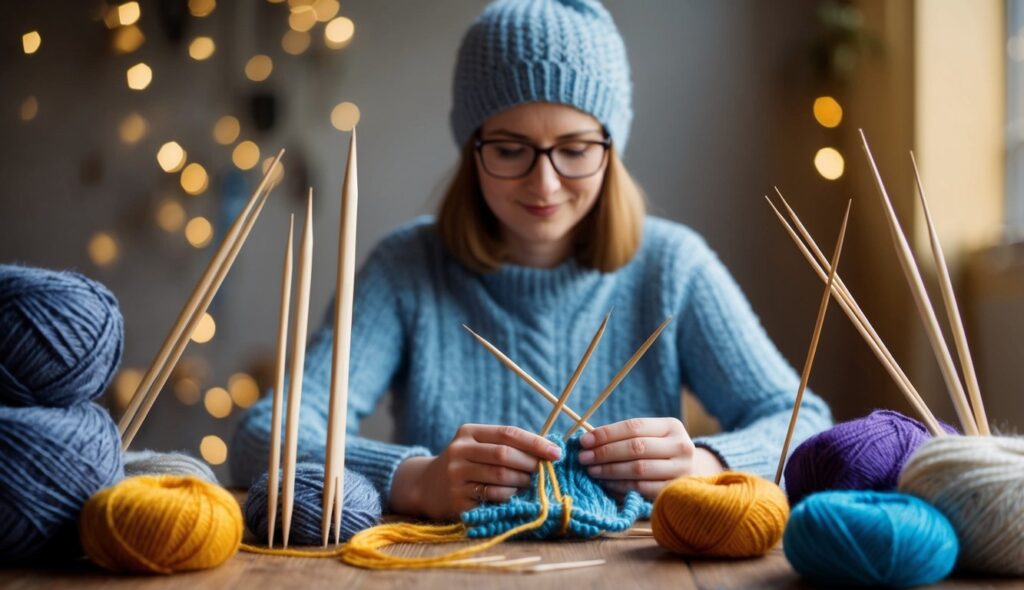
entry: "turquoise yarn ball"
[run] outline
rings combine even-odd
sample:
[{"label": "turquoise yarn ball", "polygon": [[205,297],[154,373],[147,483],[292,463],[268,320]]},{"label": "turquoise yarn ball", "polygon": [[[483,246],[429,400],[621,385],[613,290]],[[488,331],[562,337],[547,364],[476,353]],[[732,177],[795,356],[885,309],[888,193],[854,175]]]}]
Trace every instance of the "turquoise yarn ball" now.
[{"label": "turquoise yarn ball", "polygon": [[784,552],[794,569],[804,577],[816,583],[831,585],[906,587],[934,583],[946,577],[955,566],[959,548],[958,539],[949,520],[928,503],[910,495],[893,492],[851,491],[829,491],[810,495],[793,509],[783,537]]}]

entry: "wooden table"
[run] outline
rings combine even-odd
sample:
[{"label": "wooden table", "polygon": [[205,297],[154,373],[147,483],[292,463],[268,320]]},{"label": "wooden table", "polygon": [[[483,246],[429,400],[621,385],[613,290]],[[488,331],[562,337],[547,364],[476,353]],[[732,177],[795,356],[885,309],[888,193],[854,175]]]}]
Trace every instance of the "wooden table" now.
[{"label": "wooden table", "polygon": [[[350,567],[335,559],[305,559],[263,556],[241,553],[217,569],[166,576],[125,576],[108,574],[84,561],[54,569],[0,569],[0,588],[14,590],[114,589],[153,590],[168,588],[186,588],[190,590],[219,589],[232,587],[258,589],[277,588],[352,590],[363,588],[407,588],[484,590],[514,588],[573,590],[596,589],[666,588],[672,590],[752,588],[784,589],[807,589],[816,587],[802,581],[791,568],[779,548],[760,559],[731,561],[717,560],[686,561],[661,550],[650,536],[579,541],[537,542],[508,542],[489,552],[509,557],[542,555],[545,562],[604,558],[606,565],[570,571],[527,574],[438,570],[399,571],[371,571]],[[960,578],[945,581],[932,587],[945,589],[1004,588],[1024,588],[1024,579],[988,580]],[[432,549],[413,546],[396,546],[391,549],[398,555],[420,555]]]}]

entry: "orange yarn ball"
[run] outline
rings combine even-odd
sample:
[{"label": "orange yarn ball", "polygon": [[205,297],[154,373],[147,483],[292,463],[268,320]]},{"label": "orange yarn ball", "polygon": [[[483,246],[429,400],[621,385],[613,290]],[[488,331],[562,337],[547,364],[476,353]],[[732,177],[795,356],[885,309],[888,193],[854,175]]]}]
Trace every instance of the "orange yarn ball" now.
[{"label": "orange yarn ball", "polygon": [[685,556],[707,556],[736,558],[762,556],[781,540],[789,514],[789,506],[785,495],[778,486],[757,476],[738,472],[724,472],[713,476],[680,478],[668,484],[657,496],[652,513],[652,527],[655,540],[665,549]]},{"label": "orange yarn ball", "polygon": [[237,552],[242,538],[243,526],[240,506],[233,496],[222,488],[196,477],[163,475],[131,477],[97,493],[85,505],[80,516],[80,538],[87,555],[98,565],[115,572],[168,573],[211,568],[221,564]]}]

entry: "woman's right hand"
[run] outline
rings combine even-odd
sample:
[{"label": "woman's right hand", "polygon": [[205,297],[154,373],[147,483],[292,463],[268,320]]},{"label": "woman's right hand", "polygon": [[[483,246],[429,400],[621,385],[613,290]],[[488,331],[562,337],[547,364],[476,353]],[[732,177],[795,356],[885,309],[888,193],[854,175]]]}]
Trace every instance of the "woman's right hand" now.
[{"label": "woman's right hand", "polygon": [[451,519],[483,502],[505,502],[521,488],[529,486],[541,460],[557,460],[561,453],[560,448],[544,438],[517,427],[492,425],[466,424],[458,429],[455,436],[442,453],[435,457],[413,457],[402,462],[395,473],[390,494],[390,505],[393,512],[410,515],[420,515],[439,520]]}]

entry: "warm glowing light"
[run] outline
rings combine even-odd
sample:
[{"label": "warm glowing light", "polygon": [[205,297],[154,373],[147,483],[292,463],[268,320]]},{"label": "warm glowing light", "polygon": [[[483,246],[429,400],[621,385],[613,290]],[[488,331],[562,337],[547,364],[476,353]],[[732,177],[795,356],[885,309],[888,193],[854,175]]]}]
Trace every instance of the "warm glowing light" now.
[{"label": "warm glowing light", "polygon": [[186,163],[187,155],[184,149],[176,141],[171,141],[162,145],[157,154],[157,160],[161,168],[166,172],[171,173],[176,172],[182,169]]},{"label": "warm glowing light", "polygon": [[358,108],[354,103],[348,102],[342,102],[334,107],[331,114],[331,121],[333,126],[340,131],[351,131],[356,125],[360,118],[360,112]]},{"label": "warm glowing light", "polygon": [[118,129],[119,136],[122,142],[129,145],[135,144],[145,136],[148,127],[145,119],[139,113],[131,113],[123,118],[120,123]]},{"label": "warm glowing light", "polygon": [[190,57],[198,61],[206,60],[214,54],[216,48],[214,40],[210,37],[204,36],[194,38],[189,46],[189,53]]},{"label": "warm glowing light", "polygon": [[191,406],[196,404],[200,401],[201,393],[200,386],[196,380],[191,378],[185,377],[175,381],[173,388],[176,397],[182,404]]},{"label": "warm glowing light", "polygon": [[92,236],[88,244],[88,254],[90,259],[96,266],[103,267],[109,266],[118,260],[119,254],[119,248],[117,243],[111,235],[105,232],[98,232]]},{"label": "warm glowing light", "polygon": [[814,160],[814,164],[820,175],[829,180],[835,180],[841,177],[844,172],[844,160],[841,154],[835,149],[830,147],[820,148],[816,154]]},{"label": "warm glowing light", "polygon": [[242,408],[247,408],[253,405],[259,398],[260,393],[258,384],[254,378],[247,374],[243,373],[236,373],[229,378],[228,388],[231,398],[235,404]]},{"label": "warm glowing light", "polygon": [[221,465],[227,460],[228,448],[226,444],[220,437],[213,435],[208,435],[203,437],[200,444],[200,453],[203,459],[208,463],[212,465]]},{"label": "warm glowing light", "polygon": [[232,155],[232,160],[236,167],[242,170],[248,170],[254,167],[259,162],[260,154],[259,147],[252,141],[247,140],[239,143],[234,149]]},{"label": "warm glowing light", "polygon": [[335,17],[340,9],[340,3],[336,0],[316,0],[313,4],[312,8],[316,15],[317,20],[321,22],[326,22]]},{"label": "warm glowing light", "polygon": [[216,0],[189,0],[188,7],[191,14],[196,17],[205,17],[212,13],[216,6]]},{"label": "warm glowing light", "polygon": [[123,368],[118,373],[113,383],[112,393],[115,407],[121,410],[127,407],[143,377],[143,373],[137,369],[127,368]]},{"label": "warm glowing light", "polygon": [[214,336],[216,332],[216,324],[213,317],[207,311],[201,318],[192,333],[191,337],[192,341],[201,344],[209,342]]},{"label": "warm glowing light", "polygon": [[288,18],[289,27],[293,30],[301,32],[306,32],[313,28],[317,22],[317,15],[311,6],[300,6],[292,8]]},{"label": "warm glowing light", "polygon": [[255,82],[261,82],[267,79],[270,75],[273,69],[273,63],[271,57],[261,54],[252,57],[247,63],[245,67],[245,74],[247,78]]},{"label": "warm glowing light", "polygon": [[141,11],[139,3],[135,1],[131,1],[120,5],[117,8],[117,17],[120,25],[126,26],[135,24],[139,19],[141,15]]},{"label": "warm glowing light", "polygon": [[158,206],[156,214],[156,221],[158,226],[165,231],[170,233],[179,231],[184,226],[186,218],[186,213],[184,208],[175,198],[167,198]]},{"label": "warm glowing light", "polygon": [[827,128],[833,128],[839,125],[842,119],[843,111],[839,103],[832,96],[823,96],[818,98],[814,101],[813,108],[814,116],[818,123]]},{"label": "warm glowing light", "polygon": [[201,164],[193,162],[187,165],[181,173],[180,179],[180,183],[184,191],[193,196],[201,194],[208,188],[209,182],[208,174],[205,169]]},{"label": "warm glowing light", "polygon": [[230,415],[232,408],[232,399],[227,390],[219,387],[214,387],[207,391],[204,398],[204,405],[208,413],[215,418],[225,418]]},{"label": "warm glowing light", "polygon": [[220,118],[215,124],[213,131],[214,140],[221,145],[228,145],[232,143],[237,139],[240,132],[240,124],[238,118],[228,115]]},{"label": "warm glowing light", "polygon": [[41,42],[41,34],[37,31],[33,31],[26,33],[22,36],[23,49],[26,54],[33,54],[40,48]]},{"label": "warm glowing light", "polygon": [[282,49],[287,53],[291,55],[300,55],[308,49],[311,43],[311,37],[308,32],[302,32],[293,30],[289,30],[284,35],[282,39]]},{"label": "warm glowing light", "polygon": [[[208,245],[212,239],[213,235],[213,229],[211,223],[205,218],[201,216],[191,219],[185,227],[185,236],[188,242],[195,248],[202,248]],[[213,322],[212,317],[209,322]],[[195,340],[195,335],[192,339]]]},{"label": "warm glowing light", "polygon": [[127,82],[130,89],[137,90],[142,90],[148,87],[152,80],[152,71],[150,67],[144,63],[140,63],[133,66],[127,70]]},{"label": "warm glowing light", "polygon": [[31,121],[37,116],[39,108],[39,103],[35,96],[28,96],[22,103],[20,107],[20,118],[24,121]]},{"label": "warm glowing light", "polygon": [[[268,182],[268,186],[277,186],[283,178],[285,172],[283,164],[280,160],[275,167],[274,171],[269,177]],[[263,162],[261,166],[262,173],[266,174],[269,168],[275,157],[268,157]]]},{"label": "warm glowing light", "polygon": [[119,54],[128,54],[137,50],[145,42],[145,37],[140,28],[134,24],[130,26],[120,27],[114,32],[112,42],[114,51]]},{"label": "warm glowing light", "polygon": [[103,15],[103,21],[107,28],[113,30],[120,26],[118,11],[116,6],[107,8]]},{"label": "warm glowing light", "polygon": [[324,32],[326,45],[332,49],[340,49],[347,45],[351,40],[354,34],[354,21],[345,17],[339,17],[330,21],[326,26]]}]

